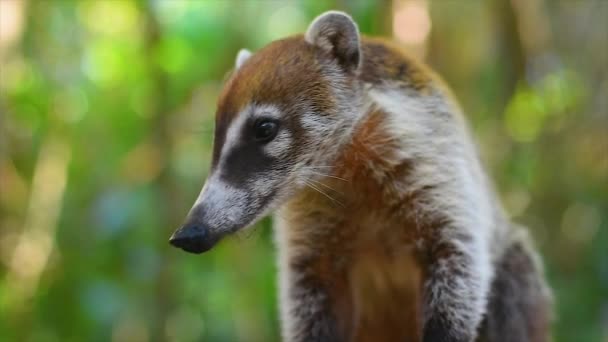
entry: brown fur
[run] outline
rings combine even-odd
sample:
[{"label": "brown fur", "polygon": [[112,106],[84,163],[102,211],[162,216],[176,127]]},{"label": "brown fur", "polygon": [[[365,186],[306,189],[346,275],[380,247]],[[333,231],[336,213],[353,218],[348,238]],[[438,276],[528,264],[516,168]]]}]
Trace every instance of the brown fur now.
[{"label": "brown fur", "polygon": [[[311,104],[320,111],[332,113],[333,102],[330,92],[322,78],[322,64],[316,61],[316,52],[313,47],[305,43],[302,36],[296,36],[271,43],[253,55],[237,70],[229,78],[219,98],[216,119],[216,141],[214,145],[214,160],[218,159],[221,148],[224,143],[227,128],[238,113],[242,110],[245,105],[252,103],[268,103],[278,105],[285,114],[289,115],[295,110],[299,109],[298,105],[303,97],[315,101]],[[297,127],[291,127],[296,134],[302,131]],[[286,123],[291,123],[295,125],[297,120],[285,120]]]},{"label": "brown fur", "polygon": [[364,61],[361,72],[361,79],[366,82],[373,84],[389,81],[396,81],[404,87],[410,88],[422,93],[428,92],[431,82],[436,80],[432,72],[428,68],[411,57],[396,45],[389,41],[377,38],[363,38],[362,50],[364,57]]},{"label": "brown fur", "polygon": [[372,247],[368,250],[361,249],[351,267],[349,281],[351,285],[350,292],[353,307],[352,328],[352,335],[349,341],[420,341],[422,324],[421,310],[422,300],[422,275],[413,250],[405,249],[392,256],[390,251]]},{"label": "brown fur", "polygon": [[[301,35],[298,35],[273,42],[254,54],[245,64],[230,76],[218,100],[217,121],[228,124],[243,107],[254,99],[261,103],[292,104],[304,96],[313,99],[321,112],[325,110],[331,111],[333,100],[321,75],[325,59],[330,58],[306,43]],[[430,70],[421,63],[417,62],[396,46],[382,39],[362,37],[363,62],[359,77],[362,81],[375,84],[388,80],[397,81],[416,90],[424,90],[439,80]],[[285,104],[284,109],[291,110],[292,108]]]}]

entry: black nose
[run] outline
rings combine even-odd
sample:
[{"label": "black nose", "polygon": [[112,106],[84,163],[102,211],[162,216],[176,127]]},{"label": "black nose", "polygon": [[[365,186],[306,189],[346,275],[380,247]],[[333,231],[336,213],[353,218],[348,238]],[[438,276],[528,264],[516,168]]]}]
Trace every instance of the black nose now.
[{"label": "black nose", "polygon": [[180,228],[172,235],[169,241],[173,246],[180,248],[187,252],[199,254],[204,252],[213,247],[216,241],[211,236],[208,229],[203,228],[202,226],[192,225],[188,225]]}]

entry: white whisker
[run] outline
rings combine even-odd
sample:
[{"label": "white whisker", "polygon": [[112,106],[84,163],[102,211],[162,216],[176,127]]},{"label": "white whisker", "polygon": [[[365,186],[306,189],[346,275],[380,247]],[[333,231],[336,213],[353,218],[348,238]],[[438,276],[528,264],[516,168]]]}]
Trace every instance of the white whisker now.
[{"label": "white whisker", "polygon": [[348,180],[337,176],[326,174],[310,170],[308,172],[321,176],[328,177],[330,178],[342,180],[342,181],[349,182]]},{"label": "white whisker", "polygon": [[343,193],[322,182],[312,179],[308,179],[308,181],[311,181],[324,187],[338,194],[343,195],[344,195]]},{"label": "white whisker", "polygon": [[335,203],[340,205],[340,206],[344,207],[344,205],[340,202],[335,199],[320,189],[313,184],[309,183],[308,180],[304,180],[304,183],[308,186],[314,190],[315,190],[322,194],[329,199]]}]

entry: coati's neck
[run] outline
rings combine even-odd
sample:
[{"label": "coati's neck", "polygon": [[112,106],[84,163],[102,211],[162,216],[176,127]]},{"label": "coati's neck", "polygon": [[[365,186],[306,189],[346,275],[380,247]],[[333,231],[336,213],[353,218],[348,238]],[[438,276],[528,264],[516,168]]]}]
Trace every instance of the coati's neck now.
[{"label": "coati's neck", "polygon": [[[318,219],[336,221],[347,220],[357,213],[362,216],[383,216],[396,218],[395,213],[386,212],[397,203],[403,205],[404,197],[401,190],[396,188],[400,186],[400,180],[406,179],[411,167],[410,161],[402,157],[400,141],[391,134],[388,127],[391,123],[390,114],[373,104],[354,125],[349,139],[343,145],[331,164],[316,168],[311,167],[305,188],[301,190],[286,203],[281,211],[281,215],[294,215],[301,221],[305,215],[313,215]],[[308,227],[309,232],[313,227]]]}]

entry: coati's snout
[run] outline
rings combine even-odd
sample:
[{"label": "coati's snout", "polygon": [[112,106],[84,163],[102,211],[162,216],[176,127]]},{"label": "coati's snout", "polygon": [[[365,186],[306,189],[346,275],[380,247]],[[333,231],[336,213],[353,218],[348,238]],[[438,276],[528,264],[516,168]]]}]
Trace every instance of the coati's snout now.
[{"label": "coati's snout", "polygon": [[235,232],[252,224],[264,211],[264,205],[271,198],[251,188],[234,186],[222,178],[216,170],[207,180],[201,192],[181,227],[174,232],[169,241],[174,246],[188,252],[197,254],[205,252],[212,248],[225,236]]},{"label": "coati's snout", "polygon": [[176,230],[170,238],[169,242],[174,246],[182,249],[187,252],[199,254],[207,251],[213,247],[218,242],[221,237],[220,234],[217,234],[217,230],[211,228],[208,223],[205,222],[205,215],[203,206],[198,205],[193,208],[188,215],[185,222],[182,227]]},{"label": "coati's snout", "polygon": [[199,254],[211,249],[217,241],[217,239],[213,238],[208,229],[202,225],[196,225],[188,224],[190,225],[185,225],[177,230],[171,237],[169,241],[174,246],[182,249],[187,252]]}]

